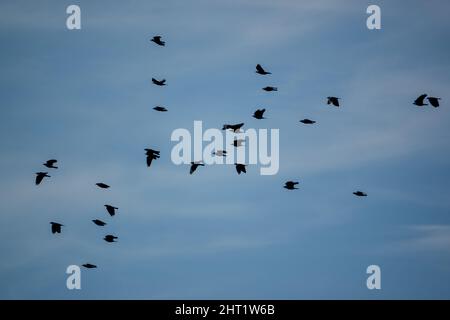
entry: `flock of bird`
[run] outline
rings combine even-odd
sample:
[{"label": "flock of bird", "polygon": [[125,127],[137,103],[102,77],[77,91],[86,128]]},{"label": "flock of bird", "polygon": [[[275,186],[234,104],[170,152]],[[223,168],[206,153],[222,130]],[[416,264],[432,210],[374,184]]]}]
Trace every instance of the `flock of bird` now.
[{"label": "flock of bird", "polygon": [[[426,98],[433,108],[440,107],[439,102],[440,98],[428,96],[427,94],[422,94],[412,103],[420,107],[428,105],[425,101]],[[145,149],[147,167],[151,166],[153,160],[160,158],[160,151],[148,148]],[[239,123],[237,124],[224,124],[222,130],[230,130],[238,134],[245,123]],[[46,172],[36,172],[35,185],[41,184],[44,179],[52,177]],[[340,107],[339,97],[329,96],[327,99],[327,105],[331,105],[335,107]],[[51,233],[56,234],[61,233],[61,228],[63,224],[51,221]],[[297,190],[298,181],[287,181],[283,187],[288,190]],[[58,169],[56,165],[57,159],[51,159],[42,164],[49,169]],[[201,161],[195,161],[191,163],[189,174],[193,174],[199,166],[205,166]],[[259,109],[254,112],[253,117],[259,120],[264,119],[264,114],[267,109]],[[106,203],[105,206],[106,210],[111,217],[115,215],[118,208]],[[238,174],[246,173],[246,165],[241,163],[235,163],[235,168]],[[272,73],[267,71],[258,63],[256,66],[256,73],[260,75],[269,75]],[[150,40],[159,46],[165,46],[165,41],[162,41],[161,36],[155,36]],[[103,239],[107,242],[116,242],[118,237],[110,234],[106,234]],[[158,80],[152,77],[152,83],[158,86],[166,86],[166,79]],[[216,150],[212,154],[219,157],[227,157],[227,150]],[[243,146],[244,139],[235,139],[233,145],[235,148]],[[108,224],[101,220],[96,219],[91,221],[97,226],[102,227]],[[267,86],[261,89],[268,92],[278,91],[278,87]],[[298,121],[306,125],[314,125],[316,121],[308,119]],[[358,190],[352,193],[358,197],[366,197],[367,193]],[[86,263],[81,266],[90,269],[97,268],[96,264]],[[152,108],[159,112],[167,112],[167,108],[160,106]],[[108,189],[110,186],[102,182],[96,184],[99,188]]]},{"label": "flock of bird", "polygon": [[[60,234],[64,225],[60,223],[52,221],[50,222],[51,228],[51,232],[54,234]],[[36,172],[35,184],[40,185],[45,177],[52,177],[46,172]],[[115,215],[118,208],[114,206],[109,204],[105,204],[104,206],[106,210],[111,217]],[[58,169],[58,167],[54,165],[58,162],[56,159],[51,159],[46,161],[43,165],[50,169]],[[104,236],[103,240],[110,243],[115,242],[118,237],[110,234]],[[96,225],[100,227],[106,226],[108,224],[100,219],[95,219],[91,221]],[[103,182],[98,182],[100,183],[96,183],[96,186],[102,189],[107,189],[111,187]],[[93,264],[89,263],[85,263],[81,265],[88,269],[98,268]]]}]

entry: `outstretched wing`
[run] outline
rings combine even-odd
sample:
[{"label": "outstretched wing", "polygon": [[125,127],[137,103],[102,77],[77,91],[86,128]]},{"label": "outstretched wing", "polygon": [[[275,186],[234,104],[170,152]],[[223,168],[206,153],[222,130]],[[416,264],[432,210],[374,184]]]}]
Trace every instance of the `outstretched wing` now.
[{"label": "outstretched wing", "polygon": [[234,124],[233,128],[235,131],[240,129],[244,124],[245,123],[240,123],[235,125]]},{"label": "outstretched wing", "polygon": [[116,215],[115,214],[115,210],[114,207],[110,206],[106,206],[107,212],[112,216]]},{"label": "outstretched wing", "polygon": [[42,181],[44,177],[44,175],[38,174],[36,177],[35,183],[37,184],[35,185],[39,185]]},{"label": "outstretched wing", "polygon": [[261,73],[265,73],[265,71],[260,64],[257,64],[256,67],[257,71]]},{"label": "outstretched wing", "polygon": [[[424,100],[427,96],[427,94],[422,94],[424,95],[420,95],[415,101],[416,104],[423,104],[424,102]],[[430,102],[431,104],[431,101]]]},{"label": "outstretched wing", "polygon": [[433,97],[428,97],[428,100],[432,106],[436,108],[437,107],[439,107],[439,102],[438,100],[440,99]]},{"label": "outstretched wing", "polygon": [[60,226],[57,224],[52,224],[51,226],[51,230],[53,234],[58,233],[60,233]]},{"label": "outstretched wing", "polygon": [[147,161],[146,159],[147,165],[147,167],[150,167],[153,159],[153,156],[151,155],[147,155]]}]

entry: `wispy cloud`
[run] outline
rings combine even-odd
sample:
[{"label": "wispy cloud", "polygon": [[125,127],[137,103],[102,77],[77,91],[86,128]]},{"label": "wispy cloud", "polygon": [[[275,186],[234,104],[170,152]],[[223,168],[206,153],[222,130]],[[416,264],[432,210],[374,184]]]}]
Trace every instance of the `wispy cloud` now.
[{"label": "wispy cloud", "polygon": [[433,250],[450,253],[450,225],[418,225],[409,227],[413,235],[412,239],[404,243],[404,246],[410,249],[415,250]]}]

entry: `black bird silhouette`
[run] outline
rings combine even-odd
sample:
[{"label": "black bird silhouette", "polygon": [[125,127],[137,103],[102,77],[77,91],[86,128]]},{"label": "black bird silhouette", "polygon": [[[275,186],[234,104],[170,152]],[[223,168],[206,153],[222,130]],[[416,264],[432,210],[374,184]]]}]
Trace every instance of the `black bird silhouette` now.
[{"label": "black bird silhouette", "polygon": [[87,264],[83,264],[82,266],[88,269],[97,268],[97,266],[89,263],[85,263]]},{"label": "black bird silhouette", "polygon": [[161,46],[165,46],[165,41],[163,41],[161,40],[161,36],[155,36],[149,41],[151,41]]},{"label": "black bird silhouette", "polygon": [[258,109],[254,112],[253,116],[254,118],[259,119],[267,119],[263,117],[263,115],[266,110],[267,109]]},{"label": "black bird silhouette", "polygon": [[103,206],[105,206],[107,211],[110,215],[110,216],[114,216],[115,214],[115,210],[118,210],[118,208],[107,204],[105,205]]},{"label": "black bird silhouette", "polygon": [[419,96],[413,103],[414,105],[419,106],[424,106],[429,104],[424,103],[424,100],[427,96],[427,94],[423,94]]},{"label": "black bird silhouette", "polygon": [[436,108],[439,107],[439,102],[440,98],[434,97],[429,97],[427,98],[429,102],[432,106]]},{"label": "black bird silhouette", "polygon": [[50,160],[47,160],[43,165],[47,167],[47,168],[51,168],[56,169],[59,167],[53,165],[57,163],[57,160],[53,159]]},{"label": "black bird silhouette", "polygon": [[304,124],[313,124],[317,122],[309,119],[305,119],[298,121]]},{"label": "black bird silhouette", "polygon": [[46,177],[52,177],[48,175],[48,172],[37,172],[36,175],[35,184],[38,185],[41,183],[45,176]]},{"label": "black bird silhouette", "polygon": [[256,73],[260,74],[261,75],[267,75],[272,73],[270,72],[265,71],[261,65],[259,64],[257,64],[256,67]]},{"label": "black bird silhouette", "polygon": [[104,183],[96,183],[97,186],[101,188],[106,189],[110,187],[110,186]]},{"label": "black bird silhouette", "polygon": [[367,195],[367,194],[361,191],[357,191],[352,193],[355,195],[361,197],[366,197]]},{"label": "black bird silhouette", "polygon": [[277,87],[267,86],[261,89],[268,92],[274,91],[278,91],[278,88]]},{"label": "black bird silhouette", "polygon": [[240,128],[244,125],[244,123],[241,123],[233,125],[225,124],[224,123],[222,130],[225,130],[230,129],[235,132],[239,132]]},{"label": "black bird silhouette", "polygon": [[158,80],[154,78],[152,78],[152,82],[156,85],[161,86],[165,86],[166,79]]},{"label": "black bird silhouette", "polygon": [[240,176],[241,172],[246,173],[246,165],[242,164],[235,163],[237,173],[238,173]]},{"label": "black bird silhouette", "polygon": [[289,190],[290,190],[299,189],[294,186],[300,183],[292,181],[287,181],[285,184],[284,188],[288,189]]},{"label": "black bird silhouette", "polygon": [[155,110],[161,112],[166,112],[168,111],[165,107],[157,106],[153,108]]},{"label": "black bird silhouette", "polygon": [[226,157],[227,153],[227,151],[223,150],[216,150],[218,151],[214,151],[213,150],[212,155],[219,156]]},{"label": "black bird silhouette", "polygon": [[61,233],[61,228],[63,225],[59,223],[54,222],[50,222],[51,226],[51,231],[53,234],[57,233]]},{"label": "black bird silhouette", "polygon": [[334,97],[327,97],[327,104],[329,105],[331,104],[337,107],[339,107],[340,106],[339,101],[340,98]]},{"label": "black bird silhouette", "polygon": [[160,158],[160,151],[155,150],[151,149],[145,149],[147,157],[147,166],[150,167],[152,160],[156,160],[156,159]]},{"label": "black bird silhouette", "polygon": [[105,241],[108,242],[117,242],[114,240],[119,238],[118,237],[111,235],[106,235],[104,238]]},{"label": "black bird silhouette", "polygon": [[193,174],[196,170],[198,167],[199,166],[204,166],[204,164],[199,162],[191,162],[190,173],[191,174]]},{"label": "black bird silhouette", "polygon": [[93,220],[91,221],[98,226],[104,226],[108,223],[106,223],[98,219]]}]

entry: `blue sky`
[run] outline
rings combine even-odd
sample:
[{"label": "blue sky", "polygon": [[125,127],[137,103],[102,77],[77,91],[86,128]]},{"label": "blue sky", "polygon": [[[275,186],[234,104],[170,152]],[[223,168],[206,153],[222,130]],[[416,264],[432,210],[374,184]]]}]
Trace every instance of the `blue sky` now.
[{"label": "blue sky", "polygon": [[[447,16],[450,6],[447,1],[225,1],[166,1],[2,1],[0,5],[0,93],[1,99],[0,116],[0,298],[5,299],[338,299],[450,298],[450,168],[449,53],[450,23]],[[192,130],[194,120],[202,120],[205,128],[220,128],[225,123],[245,122],[247,128],[276,128],[280,130],[280,170],[276,176],[260,176],[258,166],[250,166],[246,175],[237,176],[233,166],[208,166],[190,176],[188,166],[175,166],[170,160],[172,130],[179,128]],[[67,290],[65,269],[69,264],[96,263],[98,270],[82,270],[82,290]],[[60,167],[39,187],[34,186],[34,173],[42,170],[41,163],[50,158],[58,158]],[[373,263],[382,267],[382,290],[372,292],[366,288],[366,268]],[[378,4],[382,11],[382,30],[370,32],[366,27],[367,5]],[[82,30],[66,30],[66,7],[72,3],[81,6]],[[441,97],[442,108],[417,108],[411,103],[422,92]],[[148,169],[145,165],[144,147],[161,150],[161,157]],[[328,107],[324,98],[330,95],[342,97],[342,109]],[[51,235],[49,221],[60,221],[66,226],[60,236]],[[291,193],[281,188],[286,180],[300,180],[300,190]],[[161,49],[148,41],[153,35],[162,34],[168,45]],[[108,218],[103,206],[106,202],[120,207],[117,216]],[[265,106],[268,119],[259,121],[251,117],[254,110]],[[264,78],[253,73],[258,62],[274,74]],[[119,243],[109,245],[101,239],[107,232],[119,235]],[[162,88],[151,85],[151,77],[166,78],[169,86]],[[318,121],[316,126],[303,126],[297,121],[306,117]],[[103,230],[91,223],[96,217],[109,223]],[[351,194],[360,188],[370,195],[362,200]],[[268,84],[280,88],[272,95],[260,89]],[[99,180],[113,186],[107,191],[94,187]],[[160,114],[151,109],[160,103],[170,110]]]}]

